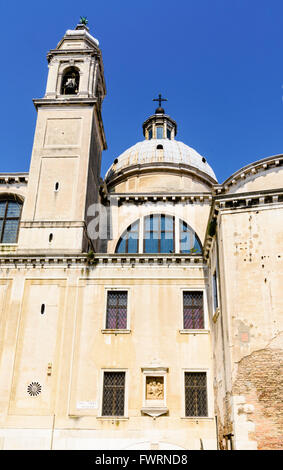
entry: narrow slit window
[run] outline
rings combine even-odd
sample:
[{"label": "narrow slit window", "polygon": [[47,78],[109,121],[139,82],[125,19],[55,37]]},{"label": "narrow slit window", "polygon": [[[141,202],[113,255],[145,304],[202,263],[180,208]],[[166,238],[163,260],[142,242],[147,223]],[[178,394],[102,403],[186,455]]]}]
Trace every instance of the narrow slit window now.
[{"label": "narrow slit window", "polygon": [[156,129],[156,139],[163,139],[163,127],[161,126],[157,126]]},{"label": "narrow slit window", "polygon": [[217,271],[215,270],[214,272],[212,281],[213,285],[213,298],[214,310],[216,310],[217,309],[219,305],[218,298],[218,286],[217,275]]},{"label": "narrow slit window", "polygon": [[54,187],[54,191],[57,192],[59,189],[59,182],[56,182]]},{"label": "narrow slit window", "polygon": [[53,238],[53,233],[50,233],[49,236],[49,242],[52,242]]},{"label": "narrow slit window", "polygon": [[45,303],[41,304],[41,314],[43,315],[45,312],[45,304],[43,304]]}]

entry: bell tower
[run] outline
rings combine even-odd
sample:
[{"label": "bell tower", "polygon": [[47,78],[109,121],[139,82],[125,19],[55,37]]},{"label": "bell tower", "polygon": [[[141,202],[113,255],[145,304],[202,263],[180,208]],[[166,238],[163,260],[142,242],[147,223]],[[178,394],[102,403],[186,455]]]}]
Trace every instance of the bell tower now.
[{"label": "bell tower", "polygon": [[89,240],[87,233],[87,210],[90,205],[98,202],[99,196],[101,160],[102,151],[107,148],[101,113],[102,103],[106,93],[102,56],[98,41],[89,32],[85,19],[72,30],[67,30],[64,36],[55,49],[50,50],[47,56],[49,69],[45,94],[43,98],[33,100],[37,111],[37,119],[30,167],[28,189],[23,211],[19,239],[19,250],[24,251],[33,246],[35,251],[76,253],[85,252],[90,246],[95,250],[95,241]]}]

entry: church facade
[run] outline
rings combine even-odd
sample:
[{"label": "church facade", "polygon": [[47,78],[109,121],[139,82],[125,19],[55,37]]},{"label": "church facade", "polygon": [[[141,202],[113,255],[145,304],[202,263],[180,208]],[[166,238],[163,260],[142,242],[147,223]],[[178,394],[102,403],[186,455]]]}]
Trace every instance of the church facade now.
[{"label": "church facade", "polygon": [[102,152],[107,148],[101,109],[106,92],[102,56],[99,44],[83,23],[68,31],[57,46],[48,53],[48,78],[44,98],[34,100],[37,119],[29,173],[0,173],[0,449],[161,449],[282,449],[282,369],[283,253],[282,219],[283,215],[283,155],[271,156],[245,166],[220,184],[205,157],[177,139],[177,123],[164,112],[161,96],[155,112],[143,122],[143,139],[114,160],[103,181],[100,175]]}]

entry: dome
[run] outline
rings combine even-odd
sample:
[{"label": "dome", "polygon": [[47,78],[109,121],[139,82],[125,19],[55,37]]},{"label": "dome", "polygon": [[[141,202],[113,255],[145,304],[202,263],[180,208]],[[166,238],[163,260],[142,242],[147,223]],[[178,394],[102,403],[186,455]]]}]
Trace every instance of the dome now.
[{"label": "dome", "polygon": [[106,173],[106,180],[108,180],[116,175],[121,171],[135,165],[148,165],[157,163],[158,165],[162,164],[185,165],[194,168],[208,176],[217,182],[216,176],[204,157],[193,149],[182,142],[168,139],[152,139],[139,142],[129,148],[118,157]]}]

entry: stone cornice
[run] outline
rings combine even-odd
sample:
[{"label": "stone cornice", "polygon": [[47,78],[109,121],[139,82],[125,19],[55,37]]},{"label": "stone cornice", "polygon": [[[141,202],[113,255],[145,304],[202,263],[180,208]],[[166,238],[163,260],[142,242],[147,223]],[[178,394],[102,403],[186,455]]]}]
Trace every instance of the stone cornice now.
[{"label": "stone cornice", "polygon": [[262,172],[266,171],[272,168],[277,168],[283,165],[283,155],[274,155],[276,156],[267,157],[252,163],[240,169],[233,174],[225,180],[222,184],[214,185],[213,189],[216,195],[221,194],[227,193],[230,191],[231,187],[237,185],[237,183],[241,182],[251,175],[255,175]]},{"label": "stone cornice", "polygon": [[81,106],[93,106],[98,102],[96,98],[91,98],[79,97],[77,94],[74,98],[71,94],[69,98],[49,98],[33,99],[33,102],[36,108],[36,109],[41,106],[64,106],[68,105],[70,106],[74,105]]},{"label": "stone cornice", "polygon": [[0,173],[0,185],[3,184],[12,184],[23,183],[27,184],[29,175],[28,171],[23,173]]},{"label": "stone cornice", "polygon": [[118,203],[131,203],[164,202],[170,202],[174,203],[181,202],[193,203],[198,202],[202,203],[206,202],[211,203],[212,201],[212,197],[211,193],[207,192],[201,193],[163,193],[154,192],[150,193],[108,193],[107,200],[116,199]]},{"label": "stone cornice", "polygon": [[143,254],[104,254],[96,253],[90,262],[88,255],[83,253],[75,254],[56,254],[50,255],[38,253],[18,253],[0,254],[0,269],[6,267],[12,268],[15,267],[30,268],[53,267],[67,267],[71,268],[82,267],[93,269],[97,267],[123,267],[151,266],[156,268],[161,266],[166,267],[174,266],[191,267],[204,267],[204,262],[203,257],[199,255],[177,254],[161,254],[157,255]]}]

